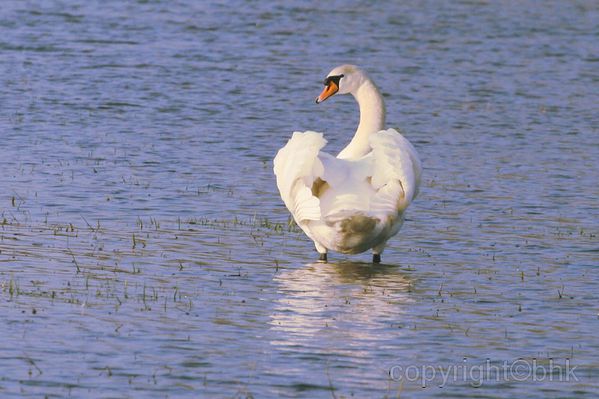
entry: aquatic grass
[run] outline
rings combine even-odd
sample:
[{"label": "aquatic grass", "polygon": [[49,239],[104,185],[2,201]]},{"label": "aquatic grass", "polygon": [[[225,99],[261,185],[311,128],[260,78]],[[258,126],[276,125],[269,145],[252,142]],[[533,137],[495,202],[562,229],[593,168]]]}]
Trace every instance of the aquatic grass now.
[{"label": "aquatic grass", "polygon": [[[213,329],[236,330],[247,328],[243,316],[235,318],[230,311],[237,306],[252,312],[253,303],[245,289],[252,284],[256,273],[267,275],[266,281],[282,279],[299,267],[292,257],[279,252],[277,247],[291,240],[301,242],[303,235],[291,219],[277,220],[270,217],[239,215],[228,218],[187,218],[159,219],[146,215],[126,224],[107,221],[65,220],[58,223],[35,223],[9,220],[0,227],[0,252],[6,268],[0,271],[1,296],[32,320],[59,311],[83,316],[110,314],[114,324],[109,327],[111,333],[124,336],[131,333],[131,320],[146,320],[150,324],[157,320],[195,320],[206,309],[215,309],[215,314],[207,321]],[[483,334],[476,324],[465,319],[461,315],[485,315],[485,309],[494,306],[495,300],[489,297],[493,285],[499,281],[516,283],[520,286],[540,283],[552,269],[544,264],[525,267],[519,264],[501,269],[500,265],[505,265],[505,250],[493,245],[485,245],[479,258],[488,262],[481,266],[462,267],[472,278],[464,285],[457,285],[452,277],[435,269],[427,272],[424,265],[444,265],[434,245],[425,242],[421,247],[416,243],[401,251],[406,260],[401,266],[401,271],[427,280],[426,284],[410,281],[400,290],[411,297],[425,298],[420,303],[419,318],[392,322],[388,325],[408,336],[418,331],[425,335],[435,331],[455,337],[459,335],[470,340],[480,340]],[[344,287],[356,285],[356,280],[349,279],[334,287],[341,292],[336,309],[354,309],[368,297],[379,296],[401,308],[401,301],[393,301],[394,292],[371,284],[360,285],[356,292],[347,292]],[[519,320],[531,307],[527,298],[520,295],[513,297],[502,293],[506,311],[510,317]],[[40,262],[52,273],[40,278],[21,278],[22,274],[39,267]],[[588,239],[590,230],[575,230],[575,234],[559,237],[564,240]],[[518,334],[518,322],[500,331],[504,340]],[[339,398],[351,396],[336,386],[335,395]],[[562,286],[557,295],[564,303],[567,297]],[[323,320],[323,326],[333,327],[333,320]],[[111,363],[112,379],[119,374]],[[498,256],[492,261],[490,256],[496,252]],[[269,295],[260,290],[258,296]],[[159,372],[154,378],[162,379]],[[177,334],[175,330],[164,334]]]},{"label": "aquatic grass", "polygon": [[[64,280],[66,288],[57,286],[56,282],[46,289],[33,286],[23,287],[13,275],[7,280],[0,279],[3,293],[10,299],[21,297],[55,300],[70,304],[90,306],[92,296],[101,302],[109,298],[114,298],[116,312],[130,300],[139,300],[143,305],[142,309],[148,311],[152,309],[151,303],[164,299],[166,312],[168,295],[163,289],[148,283],[144,275],[142,265],[134,260],[158,255],[161,251],[160,246],[174,244],[183,236],[187,242],[204,228],[238,228],[247,229],[248,235],[255,234],[255,229],[249,228],[249,224],[239,220],[231,225],[227,221],[213,222],[200,226],[192,224],[187,225],[195,228],[182,233],[177,230],[163,229],[155,218],[150,223],[152,233],[144,233],[143,239],[135,232],[131,232],[130,251],[123,246],[125,232],[111,231],[102,227],[99,222],[94,226],[85,221],[89,232],[85,233],[73,222],[57,225],[44,225],[35,227],[18,223],[4,223],[0,244],[0,254],[6,255],[13,253],[23,260],[45,257],[52,263],[70,263],[74,265],[74,277]],[[199,259],[191,260],[182,258],[164,263],[162,267],[173,264],[173,272],[186,272],[188,268],[203,267],[211,263]],[[190,311],[193,307],[193,297],[183,293],[177,285],[171,295],[172,302],[185,304],[185,310]],[[136,276],[137,282],[132,285],[130,279],[124,279],[124,275],[139,276],[144,280],[142,286]],[[146,252],[148,239],[158,246]],[[124,261],[128,264],[128,269],[119,265]],[[14,239],[16,245],[6,243]],[[138,223],[137,229],[142,228],[142,223]],[[41,245],[35,244],[43,238]],[[111,248],[106,251],[106,244]],[[32,280],[31,284],[38,284]],[[28,244],[34,245],[28,248]]]}]

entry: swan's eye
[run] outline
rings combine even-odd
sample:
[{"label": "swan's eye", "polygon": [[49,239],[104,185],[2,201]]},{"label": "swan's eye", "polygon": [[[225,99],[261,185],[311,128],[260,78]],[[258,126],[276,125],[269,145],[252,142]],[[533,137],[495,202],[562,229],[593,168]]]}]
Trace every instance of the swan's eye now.
[{"label": "swan's eye", "polygon": [[339,86],[339,82],[342,77],[344,77],[344,75],[342,73],[341,75],[329,76],[323,82],[325,86],[327,86],[332,82]]}]

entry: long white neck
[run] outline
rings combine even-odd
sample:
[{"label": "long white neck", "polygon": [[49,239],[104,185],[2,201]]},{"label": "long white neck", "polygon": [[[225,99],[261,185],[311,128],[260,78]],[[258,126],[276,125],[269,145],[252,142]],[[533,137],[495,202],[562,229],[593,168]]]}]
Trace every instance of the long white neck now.
[{"label": "long white neck", "polygon": [[360,121],[356,132],[350,143],[338,154],[337,158],[348,159],[352,159],[359,158],[367,154],[371,149],[369,143],[369,136],[383,129],[385,124],[385,108],[383,98],[380,92],[371,80],[366,79],[362,85],[352,94],[358,103],[360,114]]}]

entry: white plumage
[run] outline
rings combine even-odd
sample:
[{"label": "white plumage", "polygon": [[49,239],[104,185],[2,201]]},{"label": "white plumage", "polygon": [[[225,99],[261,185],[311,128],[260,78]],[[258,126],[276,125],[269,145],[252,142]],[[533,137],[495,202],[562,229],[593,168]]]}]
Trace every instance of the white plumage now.
[{"label": "white plumage", "polygon": [[294,132],[292,138],[278,153],[274,160],[274,171],[281,197],[297,223],[314,242],[322,260],[326,260],[328,250],[351,254],[373,249],[373,261],[378,262],[387,240],[398,232],[403,222],[405,210],[417,195],[420,183],[421,167],[417,152],[407,139],[394,129],[383,130],[385,113],[382,97],[376,87],[363,71],[354,66],[345,65],[332,70],[325,81],[325,88],[316,102],[320,102],[338,92],[342,94],[352,93],[360,105],[360,124],[350,144],[336,157],[322,151],[326,143],[322,133],[312,132]]}]

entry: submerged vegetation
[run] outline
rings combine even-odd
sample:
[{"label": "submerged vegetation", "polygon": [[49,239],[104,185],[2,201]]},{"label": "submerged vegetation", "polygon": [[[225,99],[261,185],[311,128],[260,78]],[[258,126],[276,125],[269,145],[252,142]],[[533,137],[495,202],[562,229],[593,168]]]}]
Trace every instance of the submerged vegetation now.
[{"label": "submerged vegetation", "polygon": [[[291,219],[284,223],[258,217],[225,219],[194,218],[168,223],[161,222],[154,218],[145,219],[139,218],[131,231],[115,230],[97,221],[93,224],[82,218],[83,223],[67,222],[60,224],[43,223],[33,226],[3,217],[0,227],[0,287],[3,296],[10,301],[21,301],[20,296],[84,306],[112,304],[116,312],[126,301],[141,304],[140,310],[161,309],[165,311],[171,306],[188,311],[193,307],[194,294],[185,293],[176,284],[165,287],[163,283],[150,285],[157,268],[167,267],[172,270],[171,275],[187,274],[192,267],[196,270],[219,260],[226,252],[217,256],[192,250],[195,245],[216,245],[215,251],[219,252],[218,247],[236,246],[241,243],[226,243],[232,237],[251,246],[264,246],[264,241],[277,236],[281,239],[288,233],[299,233],[299,229]],[[42,266],[40,262],[50,266],[60,273],[61,279],[50,278],[46,281],[40,280],[26,280],[27,268],[33,270]],[[273,258],[263,261],[272,262],[278,270],[280,261]],[[70,265],[71,274],[67,273],[63,265]]]}]

